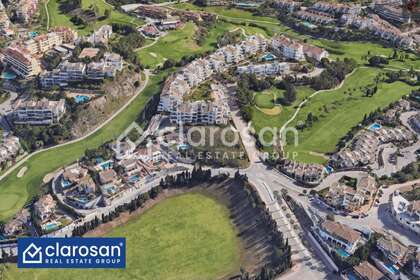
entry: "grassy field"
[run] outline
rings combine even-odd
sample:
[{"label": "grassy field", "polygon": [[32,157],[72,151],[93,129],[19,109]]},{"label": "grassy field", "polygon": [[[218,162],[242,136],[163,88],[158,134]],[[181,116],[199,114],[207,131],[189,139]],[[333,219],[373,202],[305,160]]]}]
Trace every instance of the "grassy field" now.
[{"label": "grassy field", "polygon": [[[372,97],[366,97],[360,88],[374,83],[374,78],[380,71],[379,69],[369,68],[360,68],[350,77],[345,82],[342,88],[334,90],[323,92],[314,97],[304,106],[290,126],[295,126],[299,123],[304,123],[309,113],[311,113],[319,118],[319,121],[314,122],[313,126],[305,129],[299,133],[299,144],[296,148],[294,145],[288,145],[284,148],[290,154],[297,151],[298,157],[295,159],[305,162],[312,162],[314,159],[314,153],[326,153],[333,152],[338,141],[342,137],[354,126],[361,122],[365,114],[367,114],[379,108],[383,108],[393,102],[398,100],[403,96],[409,94],[413,88],[404,83],[398,82],[390,84],[384,83],[379,83],[377,93]],[[322,157],[319,161],[326,161]]]},{"label": "grassy field", "polygon": [[272,88],[259,93],[255,93],[254,100],[256,104],[259,108],[266,108],[270,109],[276,106],[280,106],[277,103],[277,99],[283,96],[284,90],[281,90],[276,88]]},{"label": "grassy field", "polygon": [[[50,20],[50,27],[59,26],[67,26],[73,28],[78,31],[79,35],[85,35],[89,33],[103,25],[113,23],[119,23],[130,24],[136,26],[141,26],[144,22],[139,19],[132,17],[128,15],[115,10],[113,7],[102,0],[82,0],[82,8],[85,9],[89,8],[91,6],[97,7],[100,15],[103,15],[106,9],[111,11],[109,18],[101,21],[97,21],[86,26],[82,28],[74,25],[70,20],[69,16],[61,13],[58,7],[59,5],[59,0],[49,0],[48,5],[47,4]],[[45,20],[42,21],[46,24]]]},{"label": "grassy field", "polygon": [[183,28],[177,30],[169,31],[168,34],[160,38],[158,42],[152,46],[138,51],[137,53],[143,65],[144,65],[148,68],[153,68],[162,63],[167,59],[171,59],[178,61],[184,56],[201,53],[215,49],[218,38],[226,31],[242,28],[249,34],[254,34],[258,33],[267,36],[263,30],[259,28],[247,26],[242,26],[219,21],[218,21],[216,25],[210,29],[205,41],[203,45],[199,46],[194,40],[194,36],[197,26],[191,22],[186,23]]},{"label": "grassy field", "polygon": [[123,270],[79,270],[75,269],[67,270],[19,270],[13,265],[9,265],[4,280],[14,279],[25,280],[72,280],[77,279],[81,280],[142,279],[169,280],[174,279],[193,280],[218,279],[239,271],[241,246],[229,218],[229,212],[227,208],[210,197],[197,193],[190,193],[166,199],[155,206],[136,219],[132,220],[124,226],[111,231],[107,236],[118,237],[126,237],[127,243],[127,268]]},{"label": "grassy field", "polygon": [[145,90],[121,113],[109,123],[101,129],[83,141],[61,147],[40,153],[34,156],[24,164],[29,168],[24,176],[20,178],[16,176],[19,169],[13,172],[2,181],[0,185],[0,220],[5,220],[11,217],[23,207],[27,201],[33,197],[37,192],[42,183],[43,177],[47,174],[78,159],[84,152],[88,148],[92,148],[97,147],[109,140],[117,138],[138,116],[151,96],[159,93],[160,83],[164,75],[163,73],[157,76],[153,76]]},{"label": "grassy field", "polygon": [[[274,116],[263,113],[262,111],[255,107],[253,107],[251,112],[252,118],[252,125],[258,134],[263,127],[277,128],[278,129],[282,127],[285,122],[292,116],[295,111],[295,107],[308,96],[315,91],[308,87],[297,87],[297,99],[292,105],[288,106],[282,106],[281,113],[278,115],[274,115]],[[273,135],[268,132],[264,134],[264,139],[269,142],[273,139]],[[277,96],[281,96],[282,92],[281,90],[273,89],[268,90],[274,92],[275,91]],[[265,147],[264,151],[270,151],[273,149],[270,147]]]}]

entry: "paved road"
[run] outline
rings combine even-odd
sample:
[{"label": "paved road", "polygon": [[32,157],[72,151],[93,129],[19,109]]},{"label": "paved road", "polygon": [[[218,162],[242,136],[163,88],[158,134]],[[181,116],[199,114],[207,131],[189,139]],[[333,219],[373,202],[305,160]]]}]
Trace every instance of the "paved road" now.
[{"label": "paved road", "polygon": [[131,97],[127,103],[125,104],[109,118],[104,122],[93,130],[87,134],[79,138],[51,147],[39,150],[36,151],[30,154],[8,169],[5,173],[0,176],[0,181],[2,180],[21,166],[28,160],[35,155],[43,152],[61,147],[72,144],[82,141],[95,133],[101,129],[111,121],[118,115],[128,107],[146,87],[149,81],[149,74],[148,70],[145,70],[145,80],[142,85],[139,89],[137,93]]}]

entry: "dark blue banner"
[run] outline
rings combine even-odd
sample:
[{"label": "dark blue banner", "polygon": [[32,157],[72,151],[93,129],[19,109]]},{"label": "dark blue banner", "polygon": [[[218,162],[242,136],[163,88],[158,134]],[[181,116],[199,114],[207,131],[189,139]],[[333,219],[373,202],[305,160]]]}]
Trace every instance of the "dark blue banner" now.
[{"label": "dark blue banner", "polygon": [[18,267],[21,268],[125,268],[126,264],[126,242],[125,238],[18,238]]}]

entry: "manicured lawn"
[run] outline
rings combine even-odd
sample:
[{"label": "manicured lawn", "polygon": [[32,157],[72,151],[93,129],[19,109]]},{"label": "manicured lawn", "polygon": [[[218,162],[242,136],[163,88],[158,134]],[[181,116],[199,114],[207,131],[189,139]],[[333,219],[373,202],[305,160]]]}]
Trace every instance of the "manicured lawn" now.
[{"label": "manicured lawn", "polygon": [[309,113],[319,118],[312,127],[304,129],[299,135],[299,143],[297,147],[288,144],[285,148],[289,153],[298,152],[297,160],[305,162],[312,162],[314,155],[310,152],[323,153],[327,153],[334,152],[339,139],[345,135],[351,128],[361,122],[365,114],[372,112],[379,108],[383,108],[392,103],[398,100],[403,96],[409,94],[413,88],[404,83],[398,82],[390,84],[384,83],[378,84],[378,92],[372,97],[365,97],[360,88],[374,83],[374,78],[380,71],[379,69],[369,68],[359,68],[352,76],[347,79],[342,88],[321,93],[314,97],[304,106],[290,126],[295,126],[299,123],[304,123]]},{"label": "manicured lawn", "polygon": [[48,4],[48,8],[50,19],[50,27],[59,26],[66,26],[71,27],[77,30],[80,35],[84,35],[88,34],[101,26],[106,24],[117,23],[130,24],[134,26],[139,26],[143,24],[141,20],[115,10],[114,8],[102,0],[82,0],[82,8],[87,9],[91,6],[96,6],[101,16],[107,9],[111,11],[110,17],[102,21],[98,21],[89,24],[85,27],[81,28],[73,24],[70,20],[69,16],[61,13],[58,7],[59,5],[59,0],[49,0]]},{"label": "manicured lawn", "polygon": [[165,59],[173,59],[177,61],[181,59],[185,55],[190,55],[198,52],[200,48],[193,39],[197,26],[190,22],[185,24],[182,28],[177,30],[171,31],[165,36],[159,39],[158,43],[148,48],[139,51],[138,54],[142,64],[148,67],[153,67],[160,63],[164,62]]},{"label": "manicured lawn", "polygon": [[139,217],[134,219],[124,226],[111,231],[107,236],[118,237],[127,237],[127,268],[123,270],[72,270],[18,270],[13,264],[6,271],[6,279],[30,280],[34,279],[43,280],[90,280],[139,279],[172,280],[179,279],[188,280],[225,278],[239,271],[241,246],[234,228],[229,219],[229,212],[227,208],[213,199],[200,193],[190,193],[170,198],[161,202]]},{"label": "manicured lawn", "polygon": [[[252,108],[252,125],[258,134],[262,129],[267,127],[279,130],[288,119],[292,116],[296,109],[295,108],[299,103],[312,93],[315,91],[308,87],[297,87],[297,99],[292,105],[288,106],[282,106],[281,114],[273,116],[265,114],[256,108]],[[271,142],[273,135],[269,132],[265,132],[264,137],[265,141]],[[277,91],[279,97],[281,96],[281,92],[276,89],[271,89],[271,91]],[[271,151],[273,147],[265,147],[264,150],[267,151]]]},{"label": "manicured lawn", "polygon": [[11,217],[21,209],[25,204],[29,200],[37,193],[42,183],[42,180],[45,175],[59,168],[67,165],[81,157],[86,149],[97,147],[109,140],[117,138],[132,122],[136,120],[149,98],[155,94],[159,93],[161,83],[164,74],[151,77],[149,84],[146,88],[128,107],[109,123],[101,129],[86,139],[82,141],[40,153],[34,156],[24,164],[29,167],[24,176],[20,178],[16,177],[19,168],[0,182],[0,220],[6,220]]},{"label": "manicured lawn", "polygon": [[254,98],[256,105],[260,108],[272,108],[276,105],[277,99],[283,96],[284,90],[281,90],[276,88],[272,88],[265,91],[258,93],[256,93]]},{"label": "manicured lawn", "polygon": [[162,63],[167,59],[171,59],[178,61],[184,56],[191,55],[213,50],[216,48],[218,38],[226,31],[233,30],[239,28],[244,28],[247,34],[254,34],[259,33],[267,36],[262,29],[253,27],[236,25],[220,21],[218,21],[214,27],[210,28],[205,41],[200,47],[194,40],[194,35],[197,28],[195,24],[190,22],[185,24],[183,28],[177,30],[169,31],[168,34],[160,38],[158,42],[152,46],[141,50],[137,52],[142,64],[149,68],[154,68],[161,63]]}]

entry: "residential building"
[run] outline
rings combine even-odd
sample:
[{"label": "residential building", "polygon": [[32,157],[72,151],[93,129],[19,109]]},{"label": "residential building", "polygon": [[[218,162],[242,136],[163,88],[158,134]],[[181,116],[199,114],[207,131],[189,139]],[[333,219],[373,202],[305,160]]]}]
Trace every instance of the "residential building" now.
[{"label": "residential building", "polygon": [[79,59],[81,59],[86,58],[86,57],[91,59],[95,58],[98,54],[100,50],[97,48],[84,48],[79,55]]},{"label": "residential building", "polygon": [[18,75],[24,78],[32,77],[37,75],[41,72],[41,68],[38,60],[31,56],[28,51],[19,47],[9,47],[3,50],[4,62]]},{"label": "residential building", "polygon": [[420,277],[420,250],[418,250],[416,254],[416,258],[413,260],[412,271],[412,272],[415,276]]},{"label": "residential building", "polygon": [[182,23],[178,17],[172,17],[170,18],[162,19],[156,24],[159,29],[163,31],[172,30],[176,29],[180,27]]},{"label": "residential building", "polygon": [[414,39],[408,35],[403,33],[397,28],[388,22],[382,19],[376,14],[369,14],[366,16],[357,16],[345,14],[339,19],[343,24],[360,30],[369,32],[370,34],[390,43],[390,44],[401,47],[405,49],[412,49],[414,46]]},{"label": "residential building", "polygon": [[20,141],[19,143],[19,138],[11,135],[7,135],[9,136],[4,136],[1,142],[0,143],[0,167],[3,168],[11,161],[14,160],[21,150]]},{"label": "residential building", "polygon": [[53,32],[49,32],[49,33],[39,35],[32,39],[28,40],[24,42],[24,48],[29,51],[31,55],[40,54],[42,54],[52,49],[56,46],[62,45],[63,41],[63,37],[58,33]]},{"label": "residential building", "polygon": [[286,159],[283,159],[280,163],[278,167],[280,171],[293,178],[297,181],[304,184],[312,185],[316,185],[320,183],[323,178],[325,174],[323,165],[317,164],[310,164],[302,163]]},{"label": "residential building", "polygon": [[94,31],[91,35],[87,37],[82,39],[87,41],[94,45],[102,43],[103,44],[107,45],[109,40],[111,37],[113,33],[112,28],[112,26],[108,25],[102,25],[98,30]]},{"label": "residential building", "polygon": [[204,58],[197,59],[187,65],[180,71],[170,76],[165,82],[158,107],[158,112],[165,112],[169,113],[171,121],[178,124],[182,123],[197,124],[201,123],[208,124],[226,124],[228,119],[229,111],[226,101],[220,93],[221,89],[216,87],[212,90],[212,94],[217,97],[213,102],[201,101],[184,101],[184,96],[188,95],[192,89],[211,77],[214,73],[225,70],[229,67],[241,61],[245,58],[266,50],[267,46],[265,39],[259,36],[249,36],[247,39],[236,45],[230,45],[220,48],[214,53]]},{"label": "residential building", "polygon": [[14,237],[22,235],[26,233],[31,220],[31,214],[28,208],[23,208],[20,212],[15,215],[12,219],[5,224],[4,223],[3,234],[7,237]]},{"label": "residential building", "polygon": [[348,226],[340,223],[328,220],[324,220],[319,226],[317,231],[319,235],[323,240],[329,244],[334,247],[339,248],[345,251],[349,254],[353,254],[362,240],[361,234]]},{"label": "residential building", "polygon": [[115,181],[116,181],[117,177],[117,173],[112,169],[106,169],[108,170],[104,170],[99,173],[99,180],[100,184],[104,185],[107,184],[111,183]]},{"label": "residential building", "polygon": [[267,76],[280,75],[285,74],[289,72],[289,63],[283,62],[275,62],[271,63],[257,64],[252,64],[244,66],[239,66],[237,70],[238,73],[241,74],[245,73],[248,74],[254,74],[257,76]]},{"label": "residential building", "polygon": [[397,240],[396,240],[392,235],[388,234],[378,239],[376,247],[382,252],[383,256],[393,264],[397,264],[401,267],[406,263],[407,259],[408,248]]},{"label": "residential building", "polygon": [[163,157],[162,153],[159,146],[157,145],[152,145],[150,146],[138,149],[136,153],[136,157],[145,163],[151,163],[149,162],[156,163],[162,161]]},{"label": "residential building", "polygon": [[346,185],[346,184],[340,182],[334,183],[331,187],[330,185],[329,191],[326,197],[327,202],[334,207],[339,209],[343,209],[351,212],[359,210],[362,206],[366,204],[372,200],[377,190],[375,179],[371,176],[367,175],[358,179],[355,188]]},{"label": "residential building", "polygon": [[35,100],[25,101],[20,99],[13,104],[13,111],[7,115],[8,119],[14,124],[44,125],[47,125],[59,122],[60,119],[64,114],[66,110],[65,107],[65,100],[61,99],[58,101],[52,101],[45,99],[40,100],[36,101]]},{"label": "residential building", "polygon": [[141,28],[141,31],[145,36],[155,38],[153,37],[158,37],[160,34],[160,32],[158,28],[153,24],[149,24]]},{"label": "residential building", "polygon": [[38,9],[38,0],[19,0],[12,3],[11,7],[12,13],[13,11],[17,19],[23,23],[28,24],[36,13]]},{"label": "residential building", "polygon": [[56,201],[53,198],[50,194],[46,194],[48,195],[41,196],[39,200],[34,203],[33,208],[33,213],[38,223],[38,224],[42,224],[46,221],[50,220],[54,215],[55,209],[57,205]]},{"label": "residential building", "polygon": [[40,76],[40,80],[41,86],[45,88],[49,88],[55,85],[62,86],[67,86],[69,82],[80,82],[85,78],[86,74],[86,65],[80,62],[74,63],[68,61],[64,61],[57,67],[59,68],[52,70],[54,71],[45,72]]},{"label": "residential building", "polygon": [[411,22],[411,17],[409,12],[403,9],[402,5],[397,2],[391,3],[393,2],[382,0],[376,0],[373,4],[373,8],[376,14],[377,13],[383,19],[396,24],[399,25],[403,24],[407,24]]},{"label": "residential building", "polygon": [[279,9],[278,10],[282,11],[286,11],[289,13],[300,10],[301,6],[302,6],[303,2],[298,2],[290,0],[277,0],[275,1],[274,2],[274,6]]},{"label": "residential building", "polygon": [[318,61],[321,61],[321,59],[328,56],[328,52],[318,47],[307,44],[301,43],[297,41],[282,35],[278,36],[274,36],[271,42],[272,47],[276,53],[289,59],[300,61],[305,60],[305,56],[310,57]]},{"label": "residential building", "polygon": [[88,170],[79,166],[75,166],[77,167],[70,167],[66,169],[65,170],[62,175],[61,184],[62,189],[67,189],[80,183],[82,179],[86,176],[87,176]]},{"label": "residential building", "polygon": [[362,8],[359,4],[347,3],[340,3],[330,2],[316,1],[313,6],[309,7],[313,10],[331,14],[337,16],[339,16],[345,14],[356,14],[356,15],[360,13]]},{"label": "residential building", "polygon": [[388,278],[385,275],[374,266],[367,261],[363,261],[363,262],[356,266],[352,268],[352,270],[344,274],[344,279],[353,280],[385,280]]},{"label": "residential building", "polygon": [[361,133],[352,141],[351,145],[335,154],[331,158],[330,164],[338,169],[350,169],[365,166],[374,162],[380,145],[388,143],[403,143],[412,141],[414,135],[409,130],[401,126],[400,127],[388,128],[383,127],[376,130],[366,130]]},{"label": "residential building", "polygon": [[420,200],[413,201],[409,201],[402,196],[398,190],[392,196],[391,206],[392,206],[391,210],[393,215],[398,223],[402,226],[412,231],[418,235],[420,235]]},{"label": "residential building", "polygon": [[56,26],[51,28],[50,27],[49,31],[57,34],[61,37],[63,45],[64,44],[73,44],[78,38],[78,34],[76,31],[69,27],[63,26]]},{"label": "residential building", "polygon": [[143,17],[151,18],[156,19],[165,19],[169,16],[169,12],[167,8],[163,7],[156,6],[152,5],[142,5],[136,9],[135,12],[137,14]]},{"label": "residential building", "polygon": [[293,14],[294,17],[310,22],[315,23],[321,25],[325,25],[332,24],[336,22],[336,19],[330,14],[314,10],[310,10],[308,9],[306,10],[301,10],[294,13]]},{"label": "residential building", "polygon": [[409,124],[412,129],[418,134],[420,134],[420,112],[409,118]]},{"label": "residential building", "polygon": [[104,55],[104,59],[105,65],[112,68],[116,71],[122,71],[123,69],[123,59],[120,54],[107,52]]}]

